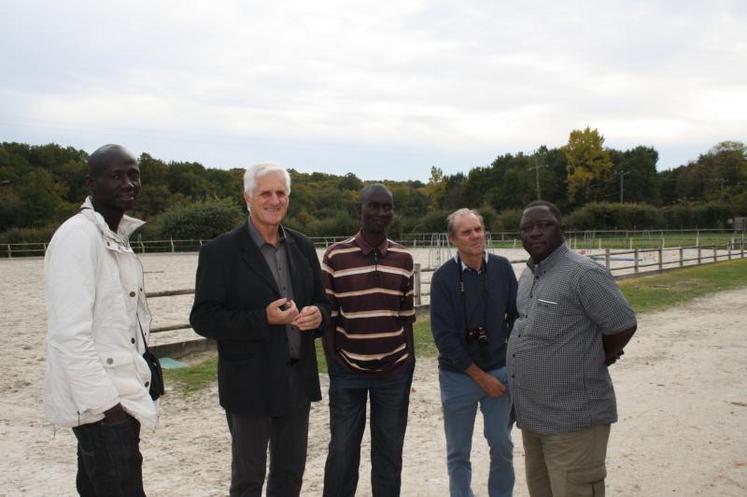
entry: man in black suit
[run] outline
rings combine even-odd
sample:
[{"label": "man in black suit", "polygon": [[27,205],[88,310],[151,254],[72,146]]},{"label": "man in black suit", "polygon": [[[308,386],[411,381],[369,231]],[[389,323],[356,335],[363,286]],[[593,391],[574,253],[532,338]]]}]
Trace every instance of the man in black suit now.
[{"label": "man in black suit", "polygon": [[321,277],[320,265],[312,242],[306,236],[280,225],[288,210],[291,179],[286,169],[279,165],[264,163],[249,167],[244,178],[244,198],[250,214],[246,223],[204,245],[200,252],[196,278],[195,298],[190,317],[191,325],[198,334],[217,340],[219,400],[225,411],[232,440],[231,497],[260,497],[264,483],[269,442],[270,466],[267,487],[267,497],[299,497],[306,458],[310,401],[319,401],[321,396],[314,341],[329,318],[330,309]]}]

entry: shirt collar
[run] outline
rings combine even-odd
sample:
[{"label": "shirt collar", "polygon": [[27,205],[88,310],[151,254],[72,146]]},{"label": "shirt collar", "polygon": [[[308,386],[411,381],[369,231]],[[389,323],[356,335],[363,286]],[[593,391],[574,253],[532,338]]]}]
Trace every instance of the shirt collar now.
[{"label": "shirt collar", "polygon": [[[475,270],[467,265],[459,258],[458,251],[453,258],[454,262],[460,264],[462,271],[469,270],[475,271]],[[486,268],[489,260],[489,255],[486,249],[484,253],[483,263],[483,267],[476,271],[477,273],[481,273],[483,268]]]},{"label": "shirt collar", "polygon": [[[261,248],[266,244],[272,246],[272,245],[268,243],[254,225],[251,220],[251,215],[248,220],[249,233],[253,241],[257,247]],[[280,224],[278,234],[278,243],[284,242],[286,238],[284,227]]]},{"label": "shirt collar", "polygon": [[355,243],[360,247],[361,251],[364,255],[368,255],[376,248],[382,256],[386,256],[388,249],[389,245],[389,241],[386,237],[384,240],[378,247],[373,247],[367,243],[363,235],[361,230],[356,235],[354,239]]},{"label": "shirt collar", "polygon": [[90,219],[104,234],[117,237],[127,242],[132,233],[138,228],[142,226],[146,222],[139,219],[125,215],[121,219],[116,233],[111,230],[102,215],[94,209],[91,197],[89,194],[86,198],[81,206],[81,213]]},{"label": "shirt collar", "polygon": [[530,258],[527,262],[527,265],[533,273],[541,269],[545,271],[549,270],[557,264],[557,261],[564,257],[570,250],[565,242],[564,242],[551,253],[543,260],[539,263],[535,264]]}]

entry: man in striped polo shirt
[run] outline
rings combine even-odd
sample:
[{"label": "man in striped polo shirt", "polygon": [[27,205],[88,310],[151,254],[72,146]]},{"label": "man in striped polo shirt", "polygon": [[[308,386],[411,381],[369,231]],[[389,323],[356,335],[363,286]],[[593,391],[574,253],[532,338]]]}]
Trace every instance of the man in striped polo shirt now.
[{"label": "man in striped polo shirt", "polygon": [[393,218],[393,200],[391,192],[382,184],[372,184],[360,191],[361,229],[354,237],[330,246],[324,254],[322,267],[328,297],[332,304],[332,318],[324,340],[330,378],[329,396],[331,437],[324,478],[324,497],[351,497],[355,495],[358,479],[361,440],[365,427],[367,397],[371,403],[370,425],[371,433],[372,493],[374,497],[394,497],[400,494],[403,443],[407,422],[410,390],[414,365],[412,326],[415,320],[413,301],[413,260],[411,254],[402,246],[387,239],[387,230]]}]

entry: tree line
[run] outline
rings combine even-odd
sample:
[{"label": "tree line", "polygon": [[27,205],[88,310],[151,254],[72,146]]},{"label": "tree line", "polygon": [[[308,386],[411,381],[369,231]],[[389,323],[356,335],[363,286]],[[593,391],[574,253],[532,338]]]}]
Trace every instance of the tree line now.
[{"label": "tree line", "polygon": [[[651,146],[638,146],[625,151],[604,147],[604,137],[595,129],[573,130],[566,145],[557,148],[539,147],[534,152],[498,155],[489,165],[475,167],[464,173],[446,175],[437,166],[432,167],[429,182],[380,180],[393,191],[397,216],[391,230],[399,238],[410,233],[444,232],[446,214],[460,207],[478,208],[491,231],[516,231],[522,207],[539,197],[556,203],[566,215],[565,224],[571,229],[724,228],[734,217],[747,216],[747,150],[743,142],[722,141],[686,165],[657,172],[658,152]],[[40,145],[5,142],[0,145],[0,243],[47,241],[58,225],[77,210],[86,193],[85,184],[87,152],[54,144]],[[143,187],[134,216],[150,221],[141,232],[143,239],[208,239],[238,224],[245,213],[241,194],[243,169],[212,169],[196,162],[165,162],[145,153],[139,156]],[[351,173],[342,176],[319,172],[305,173],[291,169],[292,191],[287,224],[312,236],[339,236],[353,233],[359,227],[356,206],[360,189],[366,183]]]}]

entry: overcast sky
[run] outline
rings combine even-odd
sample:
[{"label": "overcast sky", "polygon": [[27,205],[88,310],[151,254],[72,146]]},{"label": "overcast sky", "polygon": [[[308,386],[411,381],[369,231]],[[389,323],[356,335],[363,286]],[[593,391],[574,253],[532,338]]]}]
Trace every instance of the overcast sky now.
[{"label": "overcast sky", "polygon": [[0,18],[0,141],[70,145],[90,152],[103,143],[121,143],[137,154],[147,152],[159,159],[199,161],[207,167],[241,167],[271,159],[304,172],[353,173],[364,179],[427,179],[432,165],[450,174],[489,164],[497,155],[564,145],[572,129],[596,128],[606,137],[606,145],[620,150],[646,144],[659,150],[659,170],[685,164],[722,140],[747,141],[747,2],[710,0],[586,1],[529,0],[383,1],[129,0],[125,2],[66,0],[5,1]]}]

